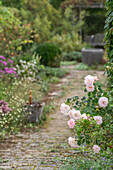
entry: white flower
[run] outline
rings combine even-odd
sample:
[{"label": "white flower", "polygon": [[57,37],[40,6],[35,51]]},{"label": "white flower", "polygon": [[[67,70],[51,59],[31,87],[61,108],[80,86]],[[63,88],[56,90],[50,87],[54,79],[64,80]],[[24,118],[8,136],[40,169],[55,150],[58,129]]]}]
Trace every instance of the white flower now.
[{"label": "white flower", "polygon": [[93,149],[95,153],[99,153],[100,149],[101,148],[97,145],[95,145],[94,144]]},{"label": "white flower", "polygon": [[70,114],[68,113],[70,109],[70,107],[64,103],[62,103],[60,109],[61,113],[62,113],[67,116],[68,115]]},{"label": "white flower", "polygon": [[70,137],[68,139],[68,143],[71,147],[75,148],[79,148],[78,144],[77,143],[74,138]]},{"label": "white flower", "polygon": [[107,107],[108,103],[108,98],[104,97],[100,97],[102,98],[99,98],[99,106],[102,107]]},{"label": "white flower", "polygon": [[76,120],[81,118],[81,114],[79,110],[74,110],[74,112],[72,113],[72,117],[75,121]]},{"label": "white flower", "polygon": [[95,119],[98,125],[99,123],[99,126],[102,122],[102,117],[100,116],[94,116],[94,121]]},{"label": "white flower", "polygon": [[3,112],[1,108],[0,111],[1,114]]},{"label": "white flower", "polygon": [[88,115],[87,117],[86,113],[84,113],[80,116],[84,119],[88,119]]},{"label": "white flower", "polygon": [[87,85],[93,85],[94,81],[94,77],[90,75],[89,75],[85,77],[84,83]]}]

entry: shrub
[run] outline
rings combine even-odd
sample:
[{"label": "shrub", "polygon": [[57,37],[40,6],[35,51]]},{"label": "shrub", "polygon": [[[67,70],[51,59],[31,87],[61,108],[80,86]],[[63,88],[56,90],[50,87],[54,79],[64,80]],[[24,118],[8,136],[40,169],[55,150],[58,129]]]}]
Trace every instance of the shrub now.
[{"label": "shrub", "polygon": [[63,61],[70,61],[75,60],[73,61],[81,62],[82,58],[81,57],[81,52],[73,51],[69,53],[63,53]]},{"label": "shrub", "polygon": [[11,8],[7,8],[2,6],[0,6],[0,23],[1,21],[0,30],[0,39],[2,43],[0,43],[0,47],[1,55],[5,56],[6,57],[13,57],[15,61],[16,60],[18,61],[23,55],[23,58],[26,54],[30,56],[29,54],[30,50],[29,50],[33,41],[34,36],[37,37],[38,35],[34,33],[35,32],[31,29],[31,25],[29,24],[22,24],[20,20],[15,16],[13,10]]},{"label": "shrub", "polygon": [[79,35],[77,34],[79,33],[73,32],[69,33],[64,33],[60,34],[62,35],[58,34],[52,37],[53,38],[49,41],[54,42],[60,47],[61,51],[66,52],[77,51],[75,50],[80,51],[81,51],[81,50],[83,46],[82,41]]},{"label": "shrub", "polygon": [[39,78],[39,72],[38,72],[39,70],[45,68],[41,65],[40,64],[40,59],[37,55],[35,58],[34,54],[30,61],[20,60],[19,65],[18,63],[15,67],[15,69],[20,79],[26,78],[33,79],[33,80],[37,78],[38,80]]},{"label": "shrub", "polygon": [[64,102],[61,106],[61,114],[62,112],[65,116],[69,115],[70,119],[68,122],[69,127],[74,130],[74,134],[76,130],[76,133],[75,138],[69,138],[69,145],[76,148],[80,146],[80,145],[87,144],[87,148],[88,148],[90,143],[90,145],[96,154],[97,153],[101,150],[101,152],[102,152],[108,148],[112,150],[112,137],[113,123],[112,119],[113,109],[113,105],[112,103],[113,101],[111,93],[106,91],[102,89],[102,84],[99,82],[97,77],[94,77],[89,75],[85,77],[85,81],[84,82],[86,86],[85,90],[84,90],[87,94],[83,97],[80,100],[78,96],[77,96],[67,99],[66,105]]},{"label": "shrub", "polygon": [[44,43],[46,44],[42,44],[38,45],[38,46],[35,50],[34,52],[37,52],[35,53],[40,55],[38,56],[41,56],[41,61],[40,61],[43,65],[53,67],[60,67],[61,56],[61,52],[58,46],[52,43]]}]

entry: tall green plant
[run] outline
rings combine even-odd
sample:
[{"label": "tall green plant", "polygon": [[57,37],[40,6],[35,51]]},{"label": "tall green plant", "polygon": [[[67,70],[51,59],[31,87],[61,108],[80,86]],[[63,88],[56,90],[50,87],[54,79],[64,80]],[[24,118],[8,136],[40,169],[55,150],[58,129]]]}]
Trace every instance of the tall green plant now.
[{"label": "tall green plant", "polygon": [[106,69],[108,80],[109,87],[112,89],[112,93],[113,91],[113,1],[109,0],[106,0],[106,7],[107,11],[106,16],[107,16],[105,24],[105,32],[106,30],[105,37],[106,44],[105,46],[107,53],[108,60],[109,60],[107,64],[106,65]]}]

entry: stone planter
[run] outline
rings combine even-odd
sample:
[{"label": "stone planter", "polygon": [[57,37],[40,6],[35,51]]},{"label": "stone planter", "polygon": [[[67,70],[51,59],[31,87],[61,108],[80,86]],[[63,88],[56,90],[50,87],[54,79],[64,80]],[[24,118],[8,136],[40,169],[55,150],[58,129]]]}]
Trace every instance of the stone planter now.
[{"label": "stone planter", "polygon": [[26,111],[25,112],[26,118],[25,116],[25,121],[35,123],[39,123],[39,121],[41,118],[43,112],[43,108],[45,104],[44,102],[33,101],[31,104],[24,104],[24,107]]},{"label": "stone planter", "polygon": [[88,65],[88,66],[100,64],[102,63],[102,58],[104,54],[104,53],[103,49],[85,49],[83,48],[81,52],[82,52],[82,62]]}]

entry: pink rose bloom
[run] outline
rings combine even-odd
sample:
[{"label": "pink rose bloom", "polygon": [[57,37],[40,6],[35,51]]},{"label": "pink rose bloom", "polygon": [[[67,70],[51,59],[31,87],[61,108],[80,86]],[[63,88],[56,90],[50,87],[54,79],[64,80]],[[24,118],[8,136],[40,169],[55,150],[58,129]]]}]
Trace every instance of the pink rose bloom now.
[{"label": "pink rose bloom", "polygon": [[72,114],[73,119],[75,120],[79,120],[81,118],[81,114],[79,110],[74,110]]},{"label": "pink rose bloom", "polygon": [[88,115],[87,117],[86,113],[84,113],[80,116],[84,119],[88,119]]},{"label": "pink rose bloom", "polygon": [[100,149],[101,148],[97,145],[95,145],[94,144],[93,149],[95,153],[99,153]]},{"label": "pink rose bloom", "polygon": [[9,45],[10,44],[13,42],[9,41]]},{"label": "pink rose bloom", "polygon": [[69,128],[72,128],[73,129],[75,125],[75,123],[74,119],[70,119],[68,122]]},{"label": "pink rose bloom", "polygon": [[107,107],[108,103],[108,98],[104,97],[100,97],[102,98],[99,98],[99,106],[102,107]]},{"label": "pink rose bloom", "polygon": [[72,115],[75,110],[76,109],[73,109],[69,111],[69,117],[72,118]]},{"label": "pink rose bloom", "polygon": [[60,109],[61,113],[62,113],[66,116],[70,114],[68,113],[70,109],[70,107],[64,103],[62,103]]},{"label": "pink rose bloom", "polygon": [[85,85],[91,85],[92,86],[94,82],[94,77],[90,75],[89,75],[87,76],[86,76],[84,81]]},{"label": "pink rose bloom", "polygon": [[99,80],[97,76],[94,76],[94,81],[95,81]]},{"label": "pink rose bloom", "polygon": [[79,148],[79,147],[76,141],[75,142],[75,138],[69,137],[68,139],[68,143],[71,147],[75,148]]},{"label": "pink rose bloom", "polygon": [[102,122],[102,117],[100,116],[94,116],[94,121],[95,119],[98,125],[99,123],[99,126]]},{"label": "pink rose bloom", "polygon": [[93,92],[94,90],[94,85],[87,85],[86,88],[88,92]]}]

